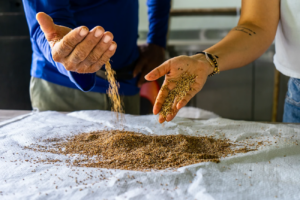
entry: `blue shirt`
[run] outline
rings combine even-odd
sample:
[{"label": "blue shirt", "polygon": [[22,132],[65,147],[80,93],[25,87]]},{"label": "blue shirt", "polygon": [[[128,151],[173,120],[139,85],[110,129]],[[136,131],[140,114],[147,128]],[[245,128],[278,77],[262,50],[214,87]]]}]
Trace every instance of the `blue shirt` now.
[{"label": "blue shirt", "polygon": [[[50,82],[71,88],[79,89],[83,91],[88,91],[106,93],[108,86],[107,80],[97,77],[95,73],[91,74],[79,74],[75,72],[67,71],[62,64],[54,61],[51,54],[51,49],[35,17],[38,12],[45,12],[53,18],[55,24],[73,28],[84,25],[91,29],[98,25],[103,27],[107,31],[114,33],[114,40],[118,45],[117,51],[111,59],[112,68],[116,70],[120,69],[133,63],[139,56],[139,52],[137,47],[138,31],[138,0],[23,0],[23,3],[29,29],[33,53],[32,59],[31,76],[43,79]],[[156,44],[165,48],[166,42],[166,35],[168,27],[168,21],[170,6],[170,0],[147,0],[148,7],[149,29],[147,40],[148,43]],[[120,87],[119,91],[121,95],[136,95],[140,89],[136,86],[138,76],[135,79],[120,81]]]}]

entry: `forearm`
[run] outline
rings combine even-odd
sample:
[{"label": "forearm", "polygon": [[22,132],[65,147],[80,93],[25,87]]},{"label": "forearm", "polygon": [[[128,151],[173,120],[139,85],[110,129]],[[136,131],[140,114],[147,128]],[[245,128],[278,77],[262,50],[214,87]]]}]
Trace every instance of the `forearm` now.
[{"label": "forearm", "polygon": [[269,31],[265,29],[259,27],[252,24],[239,24],[237,27],[233,28],[225,38],[213,46],[205,50],[205,51],[218,56],[219,70],[222,71],[241,67],[246,65],[252,62],[263,54],[273,42],[275,35],[275,31]]},{"label": "forearm", "polygon": [[169,16],[171,1],[169,0],[148,0],[147,3],[148,9],[149,29],[147,40],[147,43],[155,44],[162,47],[166,48],[166,37],[168,29]]},{"label": "forearm", "polygon": [[[205,50],[207,52],[218,56],[218,62],[219,70],[222,71],[241,67],[253,61],[264,53],[274,40],[280,16],[280,0],[242,0],[242,8],[240,20],[238,26],[231,30],[229,34],[222,40],[213,46]],[[165,81],[154,105],[153,112],[154,114],[158,114],[161,110],[170,91],[174,88],[173,85],[168,84],[172,80],[178,80],[185,74],[189,74],[195,76],[193,85],[189,86],[191,90],[178,102],[174,101],[177,105],[172,108],[172,113],[165,117],[160,114],[159,122],[170,121],[175,117],[179,109],[185,106],[203,87],[207,79],[207,76],[213,72],[213,68],[207,60],[205,55],[201,54],[190,56],[180,56],[172,58],[150,72],[145,78],[149,81],[157,80],[157,79],[165,75]]]},{"label": "forearm", "polygon": [[237,27],[233,28],[227,36],[222,40],[218,43],[211,47],[205,50],[210,53],[219,56],[219,70],[223,71],[240,67],[244,66],[250,63],[256,59],[264,53],[272,43],[275,37],[280,16],[280,0],[242,0],[242,5],[241,16]]},{"label": "forearm", "polygon": [[51,48],[47,40],[46,39],[44,34],[40,28],[39,26],[35,31],[32,37],[33,40],[37,45],[39,49],[39,51],[48,62],[52,64],[52,66],[57,68],[59,72],[67,76],[68,76],[68,72],[65,69],[62,64],[54,61],[52,57],[51,50]]}]

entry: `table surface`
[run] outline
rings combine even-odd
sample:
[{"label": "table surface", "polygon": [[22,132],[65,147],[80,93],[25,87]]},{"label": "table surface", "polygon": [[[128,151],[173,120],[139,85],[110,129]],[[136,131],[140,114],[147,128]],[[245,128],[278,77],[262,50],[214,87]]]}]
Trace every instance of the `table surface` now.
[{"label": "table surface", "polygon": [[22,115],[27,114],[33,111],[29,110],[1,110],[0,108],[0,122],[16,117]]}]

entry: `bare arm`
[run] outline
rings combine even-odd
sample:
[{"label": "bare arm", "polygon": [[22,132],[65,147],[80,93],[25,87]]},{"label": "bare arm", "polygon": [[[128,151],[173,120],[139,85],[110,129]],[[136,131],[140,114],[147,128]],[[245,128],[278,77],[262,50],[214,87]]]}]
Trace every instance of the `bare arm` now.
[{"label": "bare arm", "polygon": [[[273,42],[276,32],[280,16],[280,0],[242,0],[242,7],[241,16],[237,27],[233,28],[223,40],[211,47],[205,50],[205,51],[218,56],[219,67],[220,71],[223,71],[244,66],[262,55]],[[159,122],[170,121],[176,116],[177,112],[189,102],[191,98],[201,90],[205,83],[208,75],[212,73],[213,69],[202,54],[191,56],[178,56],[167,61],[146,75],[146,79],[150,81],[156,80],[160,77],[165,75],[165,80],[164,85],[167,85],[168,80],[179,78],[182,73],[186,72],[197,75],[196,81],[192,86],[193,90],[190,91],[187,96],[178,102],[173,111],[173,114],[169,115],[164,119],[161,115],[159,118]],[[168,90],[161,90],[156,100],[153,110],[153,114],[158,114],[168,94]],[[179,68],[183,68],[183,70],[176,70]],[[170,91],[173,88],[169,88]]]},{"label": "bare arm", "polygon": [[204,51],[220,56],[219,62],[220,71],[223,71],[244,66],[250,63],[256,59],[264,53],[272,43],[275,37],[280,15],[280,0],[266,0],[262,1],[258,0],[242,0],[242,5],[241,16],[237,26],[231,30],[225,38],[218,43]]}]

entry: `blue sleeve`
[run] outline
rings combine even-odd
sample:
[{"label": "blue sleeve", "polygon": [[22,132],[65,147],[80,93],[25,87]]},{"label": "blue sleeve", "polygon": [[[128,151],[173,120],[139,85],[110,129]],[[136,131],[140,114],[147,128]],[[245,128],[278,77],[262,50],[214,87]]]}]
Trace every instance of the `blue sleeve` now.
[{"label": "blue sleeve", "polygon": [[158,45],[165,48],[166,46],[166,40],[168,28],[169,17],[171,2],[171,0],[147,0],[148,11],[149,27],[149,31],[147,39],[147,42],[150,43]]},{"label": "blue sleeve", "polygon": [[71,72],[66,70],[62,64],[54,61],[51,52],[51,48],[42,31],[36,19],[36,14],[39,12],[44,12],[52,17],[55,24],[68,27],[73,29],[77,26],[76,22],[72,13],[70,10],[70,4],[69,0],[23,0],[23,3],[26,17],[29,28],[31,41],[33,44],[34,42],[39,49],[34,49],[44,56],[45,59],[58,69],[58,71],[68,77],[80,90],[84,91],[88,91],[92,90],[94,86],[96,81],[96,77],[95,73],[91,74],[79,74],[75,72]]}]

